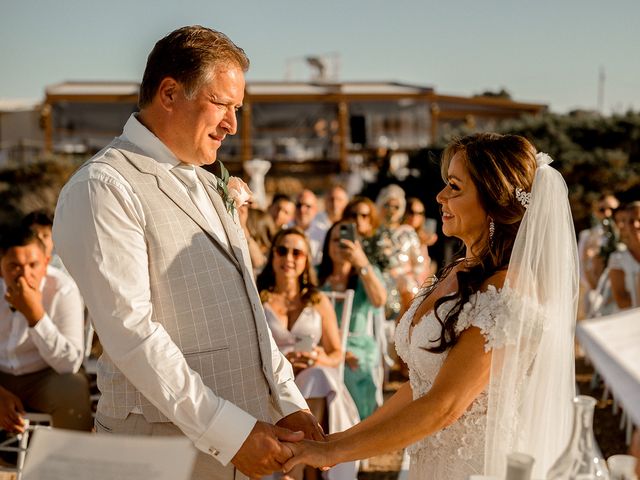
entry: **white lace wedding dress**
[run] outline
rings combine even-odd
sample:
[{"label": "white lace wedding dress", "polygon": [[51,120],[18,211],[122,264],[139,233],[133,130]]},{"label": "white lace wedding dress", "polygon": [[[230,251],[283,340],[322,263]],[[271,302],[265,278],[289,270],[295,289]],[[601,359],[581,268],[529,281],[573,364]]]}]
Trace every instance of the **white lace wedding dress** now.
[{"label": "white lace wedding dress", "polygon": [[[470,474],[483,474],[486,419],[488,396],[485,390],[474,401],[465,413],[452,425],[408,447],[411,462],[409,476],[410,480],[424,479],[445,480],[466,480]],[[431,353],[424,348],[439,345],[441,326],[433,312],[428,313],[411,329],[412,320],[423,296],[419,294],[398,325],[395,338],[397,353],[409,366],[409,376],[414,399],[421,397],[429,391],[449,352]],[[480,328],[486,339],[485,351],[502,345],[507,337],[504,327],[514,294],[509,289],[497,290],[490,286],[488,291],[476,293],[463,308],[457,321],[456,332],[459,333],[472,326]],[[456,301],[449,301],[440,306],[438,312],[443,320]]]}]

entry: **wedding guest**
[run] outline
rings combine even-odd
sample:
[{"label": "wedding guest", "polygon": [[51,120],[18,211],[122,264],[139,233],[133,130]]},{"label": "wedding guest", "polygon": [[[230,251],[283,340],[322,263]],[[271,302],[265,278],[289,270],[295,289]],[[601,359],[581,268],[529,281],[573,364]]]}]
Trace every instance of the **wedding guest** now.
[{"label": "wedding guest", "polygon": [[391,294],[387,300],[386,311],[386,318],[390,320],[397,319],[400,312],[405,311],[408,305],[416,294],[419,287],[428,274],[427,258],[422,253],[419,237],[412,226],[401,223],[406,209],[406,200],[404,190],[397,185],[392,184],[382,189],[377,198],[376,202],[382,218],[382,226],[390,232],[391,250],[389,257],[389,265],[385,272],[390,276]]},{"label": "wedding guest", "polygon": [[298,228],[304,232],[308,239],[311,247],[311,252],[314,266],[319,265],[322,259],[322,248],[326,234],[326,230],[314,221],[318,212],[318,201],[316,196],[311,190],[305,189],[297,197],[294,220],[289,226]]},{"label": "wedding guest", "polygon": [[589,308],[589,294],[596,286],[607,264],[609,253],[614,250],[610,246],[614,237],[612,215],[613,211],[619,206],[619,202],[615,196],[610,193],[603,193],[593,202],[591,215],[592,225],[589,229],[583,230],[578,234],[578,248],[580,263],[581,285],[580,319]]},{"label": "wedding guest", "polygon": [[[257,279],[257,283],[265,309],[266,318],[279,349],[292,363],[296,377],[295,381],[314,415],[328,433],[336,433],[352,426],[359,421],[357,409],[339,374],[338,367],[344,360],[335,312],[329,299],[318,289],[316,275],[311,262],[310,249],[307,239],[301,230],[293,228],[281,230],[276,236],[269,252],[267,265]],[[328,479],[354,479],[356,475],[355,464],[351,463],[329,471]],[[301,478],[301,472],[295,472],[294,477]]]},{"label": "wedding guest", "polygon": [[[370,263],[359,241],[353,241],[340,237],[340,227],[350,222],[341,221],[333,225],[327,234],[324,246],[323,260],[319,269],[319,279],[323,290],[343,292],[348,288],[355,291],[345,357],[346,366],[344,376],[344,381],[358,408],[360,418],[364,419],[372,413],[381,401],[378,394],[382,374],[381,365],[382,357],[376,341],[370,332],[374,314],[385,304],[386,292],[378,269]],[[337,305],[337,316],[341,316],[341,305]]]},{"label": "wedding guest", "polygon": [[237,204],[230,192],[247,192],[233,187],[238,181],[225,185],[202,166],[214,165],[223,140],[237,131],[236,111],[242,106],[249,59],[225,34],[198,25],[179,28],[158,41],[149,55],[140,87],[139,110],[130,116],[121,135],[78,169],[60,193],[53,229],[55,245],[83,295],[104,351],[98,363],[98,383],[102,392],[96,412],[96,429],[99,435],[124,434],[155,436],[185,435],[198,450],[191,479],[258,478],[279,470],[291,451],[281,440],[299,441],[303,435],[323,440],[323,434],[294,382],[291,366],[272,340],[254,281],[252,267],[236,212]]},{"label": "wedding guest", "polygon": [[276,232],[272,217],[266,212],[257,208],[253,208],[248,205],[244,205],[238,209],[240,222],[246,237],[253,270],[256,275],[264,268],[271,245],[272,239]]},{"label": "wedding guest", "polygon": [[349,196],[345,188],[340,185],[333,185],[326,193],[324,197],[324,210],[316,215],[315,221],[319,227],[324,229],[326,231],[335,223],[342,219],[344,211],[349,201]]},{"label": "wedding guest", "polygon": [[389,265],[389,256],[391,252],[391,242],[389,232],[385,229],[381,229],[377,207],[371,199],[363,196],[356,196],[348,204],[343,214],[343,220],[355,223],[359,241],[369,261],[377,267],[380,271],[384,271]]},{"label": "wedding guest", "polygon": [[66,269],[59,256],[54,252],[54,248],[52,235],[53,217],[47,210],[41,209],[43,210],[35,210],[27,214],[22,220],[21,225],[34,231],[43,243],[45,247],[47,257],[49,258],[48,266],[59,269],[66,273],[67,273]]},{"label": "wedding guest", "polygon": [[279,230],[292,222],[295,215],[295,204],[290,197],[284,194],[276,194],[273,198],[272,202],[268,209],[269,213],[273,219],[276,229]]},{"label": "wedding guest", "polygon": [[437,266],[434,260],[430,258],[429,251],[429,247],[433,246],[438,240],[438,236],[436,232],[437,221],[431,218],[426,218],[426,212],[424,204],[418,197],[412,197],[407,200],[407,208],[404,216],[403,223],[413,227],[420,241],[421,251],[426,265],[425,274],[418,281],[420,285],[425,281],[427,276],[435,274]]},{"label": "wedding guest", "polygon": [[349,431],[331,436],[328,442],[304,442],[289,445],[295,456],[285,464],[285,470],[301,462],[319,467],[409,447],[409,480],[466,480],[471,475],[505,476],[505,455],[516,450],[535,457],[531,478],[543,478],[569,440],[573,414],[572,401],[575,394],[574,333],[579,282],[578,258],[566,184],[547,154],[539,153],[525,137],[484,133],[453,140],[444,151],[441,169],[446,186],[436,197],[442,208],[443,234],[461,239],[465,246],[465,256],[442,269],[436,282],[422,290],[398,325],[395,342],[399,353],[409,366],[410,378],[383,407]]},{"label": "wedding guest", "polygon": [[89,431],[93,423],[87,378],[79,370],[83,361],[84,331],[83,303],[76,286],[66,274],[55,268],[47,269],[48,257],[43,243],[33,231],[24,227],[4,232],[0,241],[0,283],[4,294],[0,300],[0,427],[9,431],[20,432],[24,427],[23,412],[27,410],[51,414],[54,427]]},{"label": "wedding guest", "polygon": [[622,234],[626,241],[626,249],[613,252],[610,257],[608,265],[609,271],[609,279],[611,283],[611,291],[618,308],[625,309],[640,306],[640,299],[638,295],[640,270],[640,200],[629,204],[625,209],[626,213],[626,228],[622,229]]}]

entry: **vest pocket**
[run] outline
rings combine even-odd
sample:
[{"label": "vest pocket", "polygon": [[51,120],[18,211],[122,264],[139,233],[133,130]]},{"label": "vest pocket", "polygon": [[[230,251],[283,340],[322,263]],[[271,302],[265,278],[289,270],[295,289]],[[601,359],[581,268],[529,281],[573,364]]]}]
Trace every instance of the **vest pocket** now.
[{"label": "vest pocket", "polygon": [[183,352],[184,357],[186,358],[198,355],[202,355],[212,353],[228,350],[229,350],[229,345],[224,345],[226,346],[219,346],[193,352]]}]

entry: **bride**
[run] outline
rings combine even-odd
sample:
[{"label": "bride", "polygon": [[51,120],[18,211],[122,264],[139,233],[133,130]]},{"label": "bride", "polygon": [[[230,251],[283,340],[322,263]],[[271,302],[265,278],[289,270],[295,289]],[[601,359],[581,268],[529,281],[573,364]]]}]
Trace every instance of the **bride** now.
[{"label": "bride", "polygon": [[506,455],[514,450],[535,456],[533,478],[542,478],[566,444],[572,420],[571,401],[574,395],[573,337],[578,287],[577,253],[565,182],[546,154],[538,153],[525,138],[513,135],[477,134],[454,141],[443,151],[442,172],[446,185],[436,198],[441,207],[444,235],[458,237],[464,244],[464,257],[443,268],[434,284],[421,291],[399,323],[396,334],[397,351],[409,367],[411,380],[369,418],[348,430],[329,436],[327,443],[307,441],[289,445],[294,455],[284,466],[285,471],[300,462],[321,467],[372,456],[409,446],[411,479],[465,479],[472,474],[504,476]]}]

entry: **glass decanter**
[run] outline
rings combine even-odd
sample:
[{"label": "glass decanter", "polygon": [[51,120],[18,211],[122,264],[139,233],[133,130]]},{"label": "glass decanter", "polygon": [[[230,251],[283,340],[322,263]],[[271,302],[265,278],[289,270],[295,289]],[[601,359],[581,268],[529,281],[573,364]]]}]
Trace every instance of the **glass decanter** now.
[{"label": "glass decanter", "polygon": [[609,480],[609,474],[606,465],[597,448],[593,432],[593,417],[596,400],[588,396],[578,396],[573,399],[574,412],[573,429],[570,440],[564,451],[555,462],[547,474],[547,480]]}]

